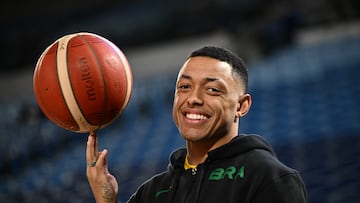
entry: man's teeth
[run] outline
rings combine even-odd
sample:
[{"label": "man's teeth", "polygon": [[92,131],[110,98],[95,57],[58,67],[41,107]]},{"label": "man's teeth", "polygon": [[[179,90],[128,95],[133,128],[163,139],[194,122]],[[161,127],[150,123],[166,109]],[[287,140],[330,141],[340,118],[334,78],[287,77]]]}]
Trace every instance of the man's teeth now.
[{"label": "man's teeth", "polygon": [[207,117],[203,115],[199,114],[186,114],[186,118],[200,120],[207,119]]}]

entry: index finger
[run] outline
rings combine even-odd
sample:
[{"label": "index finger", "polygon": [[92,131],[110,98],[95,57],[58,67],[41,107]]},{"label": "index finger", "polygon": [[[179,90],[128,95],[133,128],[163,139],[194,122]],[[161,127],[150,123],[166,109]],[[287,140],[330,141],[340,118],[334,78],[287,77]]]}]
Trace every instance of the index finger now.
[{"label": "index finger", "polygon": [[98,156],[98,139],[95,133],[96,132],[91,132],[88,137],[86,151],[86,159],[87,163],[94,162],[97,160]]}]

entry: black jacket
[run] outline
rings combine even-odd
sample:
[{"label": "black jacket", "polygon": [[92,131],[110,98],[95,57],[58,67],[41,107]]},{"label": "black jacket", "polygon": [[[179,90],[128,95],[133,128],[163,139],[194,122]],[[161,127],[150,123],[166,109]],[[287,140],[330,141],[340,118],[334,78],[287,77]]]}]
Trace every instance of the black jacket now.
[{"label": "black jacket", "polygon": [[277,159],[271,147],[264,139],[259,136],[253,135],[240,135],[227,144],[220,147],[208,153],[208,157],[203,164],[198,165],[196,170],[184,170],[184,161],[186,154],[186,149],[180,149],[174,152],[171,156],[168,171],[164,172],[153,177],[139,187],[136,193],[129,200],[130,203],[165,203],[169,202],[204,203],[267,203],[271,202],[278,203],[302,203],[307,202],[307,193],[302,179],[297,171],[286,166]]}]

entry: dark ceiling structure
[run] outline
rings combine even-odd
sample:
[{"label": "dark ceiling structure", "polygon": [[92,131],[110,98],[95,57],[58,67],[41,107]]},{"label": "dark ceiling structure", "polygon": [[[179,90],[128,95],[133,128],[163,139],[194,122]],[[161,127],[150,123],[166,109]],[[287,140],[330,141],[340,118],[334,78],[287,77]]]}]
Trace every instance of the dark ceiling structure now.
[{"label": "dark ceiling structure", "polygon": [[312,1],[252,0],[211,0],[207,1],[199,0],[192,1],[188,0],[176,1],[155,0],[151,1],[141,0],[130,1],[100,0],[79,0],[49,1],[42,0],[28,1],[13,0],[1,6],[0,15],[0,24],[1,28],[0,39],[1,48],[0,57],[0,72],[16,70],[25,66],[34,65],[43,50],[54,41],[64,35],[83,31],[97,33],[111,40],[123,49],[128,49],[205,33],[220,29],[235,34],[251,31],[264,45],[273,46],[272,43],[289,43],[292,34],[298,27],[322,23],[327,23],[339,20],[359,17],[359,3],[355,0]]}]

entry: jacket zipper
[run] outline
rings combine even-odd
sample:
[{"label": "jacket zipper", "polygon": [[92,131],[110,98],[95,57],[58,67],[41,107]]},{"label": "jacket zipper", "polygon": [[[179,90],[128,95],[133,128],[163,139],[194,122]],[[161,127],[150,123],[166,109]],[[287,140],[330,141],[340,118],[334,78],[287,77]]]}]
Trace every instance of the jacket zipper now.
[{"label": "jacket zipper", "polygon": [[198,176],[197,179],[196,187],[195,190],[196,190],[195,195],[195,202],[199,202],[198,201],[200,194],[199,195],[201,187],[201,186],[203,182],[203,177],[205,173],[205,169],[204,165],[202,166],[201,167],[199,172],[197,168],[195,168],[195,169],[193,173],[193,174]]}]

